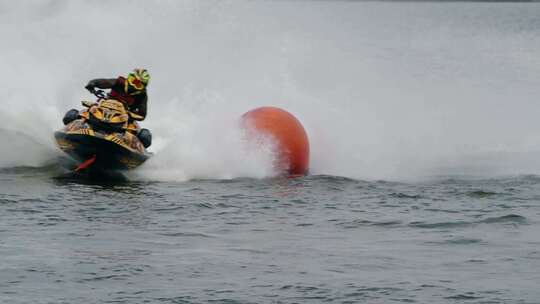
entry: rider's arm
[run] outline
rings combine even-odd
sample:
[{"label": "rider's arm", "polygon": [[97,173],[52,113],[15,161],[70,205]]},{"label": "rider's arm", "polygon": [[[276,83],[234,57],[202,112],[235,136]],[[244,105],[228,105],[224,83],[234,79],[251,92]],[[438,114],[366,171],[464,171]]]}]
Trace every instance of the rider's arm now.
[{"label": "rider's arm", "polygon": [[113,78],[114,79],[94,79],[89,81],[85,88],[91,92],[93,92],[96,87],[100,89],[111,89],[114,85],[117,79]]}]

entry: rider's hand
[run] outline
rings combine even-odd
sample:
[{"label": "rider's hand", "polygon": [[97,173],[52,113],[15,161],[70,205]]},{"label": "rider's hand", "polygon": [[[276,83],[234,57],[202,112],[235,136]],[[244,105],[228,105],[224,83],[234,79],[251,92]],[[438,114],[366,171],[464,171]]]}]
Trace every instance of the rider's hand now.
[{"label": "rider's hand", "polygon": [[91,84],[87,84],[85,87],[89,92],[94,93],[95,89],[95,86]]}]

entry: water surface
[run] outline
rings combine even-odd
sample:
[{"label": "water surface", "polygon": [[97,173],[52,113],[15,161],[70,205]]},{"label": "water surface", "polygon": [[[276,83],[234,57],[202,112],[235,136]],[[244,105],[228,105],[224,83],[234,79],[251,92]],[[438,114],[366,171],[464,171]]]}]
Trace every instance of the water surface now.
[{"label": "water surface", "polygon": [[388,303],[392,302],[445,303],[464,301],[471,303],[536,303],[540,295],[538,290],[540,259],[538,232],[540,215],[540,178],[533,176],[492,179],[466,179],[446,178],[424,183],[367,182],[332,176],[313,176],[291,179],[273,179],[195,180],[182,183],[117,181],[106,183],[83,181],[37,169],[20,168],[2,171],[0,187],[0,299],[6,303],[205,303]]}]

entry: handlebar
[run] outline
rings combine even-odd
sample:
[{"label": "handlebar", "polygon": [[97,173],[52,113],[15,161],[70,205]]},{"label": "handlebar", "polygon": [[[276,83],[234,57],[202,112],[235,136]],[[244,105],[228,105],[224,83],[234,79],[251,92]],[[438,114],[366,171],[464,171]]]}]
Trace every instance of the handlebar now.
[{"label": "handlebar", "polygon": [[99,99],[104,99],[106,98],[106,94],[105,91],[101,90],[98,90],[94,89],[92,93]]},{"label": "handlebar", "polygon": [[[98,101],[107,98],[106,92],[102,90],[95,89],[91,92],[98,98]],[[140,121],[144,120],[144,117],[128,110],[129,111],[127,111],[131,119],[138,121]],[[95,105],[96,105],[96,103],[87,101],[82,101],[83,106],[84,106],[89,108]],[[124,105],[126,108],[127,109],[127,105]]]}]

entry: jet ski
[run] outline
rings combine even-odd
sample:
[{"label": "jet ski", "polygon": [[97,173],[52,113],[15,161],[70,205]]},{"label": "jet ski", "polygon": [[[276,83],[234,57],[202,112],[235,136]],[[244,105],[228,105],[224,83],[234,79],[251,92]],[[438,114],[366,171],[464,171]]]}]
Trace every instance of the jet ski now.
[{"label": "jet ski", "polygon": [[146,150],[151,144],[151,133],[146,129],[141,129],[137,122],[143,119],[143,117],[128,111],[127,107],[120,101],[108,98],[104,92],[97,89],[94,93],[97,98],[97,102],[82,101],[83,110],[72,109],[66,113],[63,120],[65,127],[54,134],[57,143],[60,149],[76,161],[78,165],[75,171],[111,172],[129,170],[136,168],[150,158],[152,154]]}]

